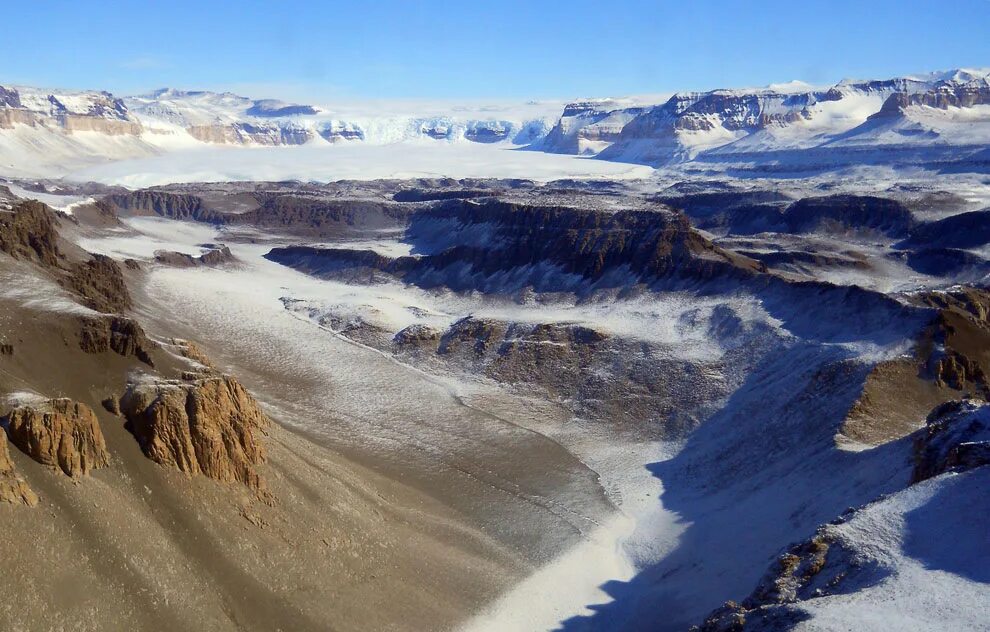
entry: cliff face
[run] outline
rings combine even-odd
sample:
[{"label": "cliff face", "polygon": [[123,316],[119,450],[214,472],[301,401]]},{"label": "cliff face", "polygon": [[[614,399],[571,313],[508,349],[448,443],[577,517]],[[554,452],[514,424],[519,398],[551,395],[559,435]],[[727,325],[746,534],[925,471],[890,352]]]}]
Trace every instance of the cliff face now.
[{"label": "cliff face", "polygon": [[990,292],[974,288],[962,288],[954,291],[926,293],[914,297],[917,304],[937,310],[915,342],[914,355],[880,363],[871,371],[864,385],[862,393],[849,412],[841,430],[843,435],[867,444],[879,444],[904,436],[917,429],[925,414],[936,405],[963,397],[990,398]]},{"label": "cliff face", "polygon": [[25,201],[15,205],[10,212],[0,212],[0,250],[16,259],[29,260],[38,264],[63,287],[78,295],[87,307],[105,313],[121,313],[131,307],[131,298],[126,286],[121,268],[113,259],[102,255],[93,255],[85,262],[69,262],[60,249],[57,229],[58,219],[54,212],[42,203],[34,201]]},{"label": "cliff face", "polygon": [[103,255],[93,255],[88,261],[72,265],[62,285],[82,296],[84,305],[99,312],[119,314],[129,309],[133,304],[119,264],[111,258]]},{"label": "cliff face", "polygon": [[692,229],[686,217],[662,208],[650,210],[598,210],[561,204],[511,202],[495,199],[476,202],[469,200],[450,200],[413,212],[404,238],[424,255],[391,259],[382,255],[305,247],[274,248],[267,256],[271,260],[318,274],[344,274],[349,269],[369,269],[383,271],[424,287],[446,286],[456,290],[498,291],[531,285],[538,291],[568,291],[584,283],[600,284],[649,282],[664,278],[704,280],[720,275],[749,275],[761,268],[754,261],[723,251]]},{"label": "cliff face", "polygon": [[5,426],[11,442],[23,452],[39,463],[60,470],[67,476],[76,477],[87,475],[91,470],[107,467],[109,463],[109,455],[99,423],[93,411],[85,405],[68,399],[55,399],[36,406],[25,406],[15,409],[0,421]]},{"label": "cliff face", "polygon": [[0,129],[11,129],[15,124],[36,127],[47,127],[69,134],[81,131],[94,132],[111,136],[129,135],[136,136],[142,133],[143,127],[137,119],[132,117],[123,101],[106,92],[84,92],[68,94],[45,93],[38,90],[0,87]]},{"label": "cliff face", "polygon": [[54,267],[58,265],[61,257],[58,247],[58,235],[56,231],[57,219],[53,212],[40,202],[34,201],[25,201],[15,205],[10,212],[0,211],[0,250],[17,259],[33,260],[47,267]]},{"label": "cliff face", "polygon": [[135,321],[127,318],[112,316],[98,316],[80,318],[79,345],[82,350],[88,353],[100,353],[111,351],[125,357],[135,357],[149,366],[154,364],[150,352],[158,346],[148,339],[142,327]]},{"label": "cliff face", "polygon": [[127,421],[127,427],[136,438],[146,456],[157,463],[177,469],[192,476],[201,475],[222,482],[239,482],[256,491],[264,491],[265,483],[255,468],[265,460],[265,450],[261,440],[270,422],[251,395],[233,378],[225,376],[200,379],[190,382],[160,382],[131,385],[120,401],[120,408]]},{"label": "cliff face", "polygon": [[34,506],[38,505],[38,497],[30,488],[15,472],[15,468],[10,456],[6,433],[0,431],[0,502],[21,505]]}]

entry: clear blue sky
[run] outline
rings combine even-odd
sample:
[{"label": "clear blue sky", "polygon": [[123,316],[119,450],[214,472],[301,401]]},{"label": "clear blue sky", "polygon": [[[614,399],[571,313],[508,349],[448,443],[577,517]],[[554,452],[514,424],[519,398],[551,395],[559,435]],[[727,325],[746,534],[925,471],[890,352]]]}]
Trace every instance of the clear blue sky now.
[{"label": "clear blue sky", "polygon": [[537,98],[660,93],[669,91],[759,85],[796,79],[827,84],[845,77],[879,77],[962,66],[990,66],[990,0],[668,0],[386,1],[379,2],[285,1],[68,2],[52,0],[44,2],[14,1],[5,4],[0,30],[0,83],[105,89],[124,94],[166,86],[194,89],[241,89],[256,97],[285,96],[292,98]]}]

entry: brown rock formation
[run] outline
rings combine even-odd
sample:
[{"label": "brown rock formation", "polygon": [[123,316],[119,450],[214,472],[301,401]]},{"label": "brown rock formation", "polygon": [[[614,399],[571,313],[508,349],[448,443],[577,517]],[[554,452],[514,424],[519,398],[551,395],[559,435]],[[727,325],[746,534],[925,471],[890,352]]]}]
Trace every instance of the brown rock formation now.
[{"label": "brown rock formation", "polygon": [[11,443],[40,464],[59,469],[69,477],[86,476],[91,470],[107,467],[109,463],[109,455],[99,423],[93,411],[85,405],[64,398],[51,400],[39,406],[22,406],[9,413],[2,421],[7,430]]},{"label": "brown rock formation", "polygon": [[81,326],[79,336],[79,343],[82,350],[89,353],[100,353],[108,351],[112,351],[124,357],[135,357],[150,366],[155,366],[149,352],[158,346],[148,339],[140,325],[134,320],[116,316],[81,317]]},{"label": "brown rock formation", "polygon": [[0,212],[0,251],[7,253],[16,259],[24,259],[36,261],[47,267],[56,267],[61,257],[58,247],[58,236],[56,230],[57,219],[54,213],[45,205],[36,201],[24,201],[16,204],[10,212]]},{"label": "brown rock formation", "polygon": [[163,250],[155,252],[155,260],[159,263],[170,266],[180,267],[217,266],[237,260],[226,245],[219,245],[212,248],[200,256],[195,256],[184,253]]},{"label": "brown rock formation", "polygon": [[257,491],[263,491],[266,485],[254,467],[265,459],[265,451],[261,438],[270,422],[251,395],[234,378],[223,376],[197,380],[193,383],[165,382],[131,385],[121,400],[121,409],[128,421],[127,426],[139,443],[146,456],[157,463],[177,469],[190,475],[203,475],[221,482],[239,482]]},{"label": "brown rock formation", "polygon": [[205,352],[193,341],[174,338],[168,342],[178,347],[182,356],[195,362],[202,365],[207,368],[213,368],[212,362]]},{"label": "brown rock formation", "polygon": [[985,400],[990,394],[990,291],[974,288],[963,288],[949,292],[935,292],[918,295],[915,299],[919,304],[937,309],[935,317],[918,338],[913,356],[879,363],[867,378],[862,394],[850,410],[842,429],[842,434],[860,442],[874,445],[904,436],[918,429],[920,420],[936,405],[970,395]]},{"label": "brown rock formation", "polygon": [[7,443],[7,438],[5,432],[0,432],[0,502],[33,506],[38,505],[38,497],[22,479],[16,475],[14,465],[11,459]]},{"label": "brown rock formation", "polygon": [[122,313],[132,306],[132,301],[124,280],[122,271],[118,263],[111,258],[103,255],[93,255],[88,261],[76,264],[70,268],[69,273],[62,282],[63,286],[81,296],[86,306],[103,313]]}]

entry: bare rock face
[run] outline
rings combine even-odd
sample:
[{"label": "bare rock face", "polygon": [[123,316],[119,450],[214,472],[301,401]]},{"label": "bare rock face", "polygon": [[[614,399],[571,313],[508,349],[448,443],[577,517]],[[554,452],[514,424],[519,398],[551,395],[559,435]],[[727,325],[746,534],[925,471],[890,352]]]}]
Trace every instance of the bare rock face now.
[{"label": "bare rock face", "polygon": [[15,205],[10,213],[0,213],[0,250],[17,259],[33,260],[49,268],[57,267],[61,256],[58,246],[58,236],[56,231],[57,217],[45,204],[34,201],[24,201]]},{"label": "bare rock face", "polygon": [[111,351],[125,357],[133,356],[150,366],[154,364],[149,352],[158,347],[155,343],[148,339],[144,331],[137,322],[127,318],[112,316],[82,317],[79,338],[80,349],[88,353],[99,353]]},{"label": "bare rock face", "polygon": [[912,482],[924,480],[950,470],[962,471],[990,464],[990,408],[984,402],[964,401],[951,401],[936,407],[927,418],[926,427],[916,433],[914,441],[914,466]]},{"label": "bare rock face", "polygon": [[86,306],[103,313],[122,313],[132,306],[132,300],[125,283],[119,264],[111,258],[103,255],[93,255],[90,260],[73,266],[63,281],[64,286],[81,296]]},{"label": "bare rock face", "polygon": [[107,467],[109,463],[109,455],[99,423],[93,411],[85,405],[65,398],[50,400],[42,405],[19,407],[2,419],[11,442],[23,452],[41,464],[61,470],[65,474],[73,478],[86,475],[92,470]]},{"label": "bare rock face", "polygon": [[175,468],[192,476],[201,475],[222,482],[239,482],[260,493],[266,486],[254,467],[265,460],[265,450],[261,440],[270,422],[251,395],[233,378],[221,375],[189,382],[168,381],[131,385],[121,400],[121,411],[128,420],[127,427],[136,438],[146,456],[157,463]]},{"label": "bare rock face", "polygon": [[14,465],[11,460],[5,432],[0,432],[0,503],[6,503],[30,506],[36,506],[38,502],[38,497],[22,479],[16,475]]}]

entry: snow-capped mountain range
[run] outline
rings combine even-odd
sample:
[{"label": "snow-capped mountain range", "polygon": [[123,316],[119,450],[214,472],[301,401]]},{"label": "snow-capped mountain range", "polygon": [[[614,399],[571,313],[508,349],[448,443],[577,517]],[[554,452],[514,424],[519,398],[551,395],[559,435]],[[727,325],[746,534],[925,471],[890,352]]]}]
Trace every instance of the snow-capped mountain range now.
[{"label": "snow-capped mountain range", "polygon": [[710,162],[792,163],[806,161],[844,164],[882,161],[937,162],[949,147],[955,159],[972,154],[984,158],[990,139],[990,70],[959,70],[883,80],[845,81],[824,89],[797,82],[761,88],[678,93],[666,99],[588,99],[571,103],[547,102],[492,106],[414,105],[405,113],[373,106],[328,107],[249,98],[228,93],[166,89],[121,99],[105,91],[51,91],[25,87],[0,86],[0,164],[13,170],[35,162],[47,165],[83,165],[101,161],[148,156],[204,145],[280,146],[355,143],[382,145],[409,141],[481,143],[657,166],[689,161]]}]

